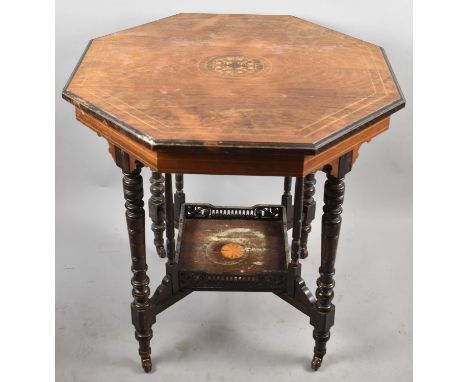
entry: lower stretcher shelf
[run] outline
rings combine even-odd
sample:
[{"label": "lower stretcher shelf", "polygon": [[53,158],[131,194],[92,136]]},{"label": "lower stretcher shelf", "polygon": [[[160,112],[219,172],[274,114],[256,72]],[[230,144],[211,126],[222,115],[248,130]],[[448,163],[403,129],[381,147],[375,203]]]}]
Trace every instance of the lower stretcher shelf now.
[{"label": "lower stretcher shelf", "polygon": [[230,290],[281,291],[285,289],[288,254],[286,219],[284,207],[259,205],[248,208],[238,207],[216,207],[206,204],[185,204],[182,209],[176,259],[179,276],[179,285],[181,289],[204,290]]}]

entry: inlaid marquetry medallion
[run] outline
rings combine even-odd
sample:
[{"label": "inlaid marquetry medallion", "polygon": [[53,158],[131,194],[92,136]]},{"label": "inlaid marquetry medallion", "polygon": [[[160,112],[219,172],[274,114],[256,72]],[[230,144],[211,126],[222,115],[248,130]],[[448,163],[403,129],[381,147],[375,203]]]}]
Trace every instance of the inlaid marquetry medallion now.
[{"label": "inlaid marquetry medallion", "polygon": [[249,57],[241,55],[225,55],[208,58],[208,60],[202,61],[201,65],[205,72],[209,72],[226,77],[239,77],[252,76],[256,75],[265,69],[265,64],[261,59],[254,57]]},{"label": "inlaid marquetry medallion", "polygon": [[221,253],[223,257],[232,260],[237,259],[243,256],[244,254],[244,250],[243,246],[240,245],[235,243],[230,243],[223,245],[221,248]]}]

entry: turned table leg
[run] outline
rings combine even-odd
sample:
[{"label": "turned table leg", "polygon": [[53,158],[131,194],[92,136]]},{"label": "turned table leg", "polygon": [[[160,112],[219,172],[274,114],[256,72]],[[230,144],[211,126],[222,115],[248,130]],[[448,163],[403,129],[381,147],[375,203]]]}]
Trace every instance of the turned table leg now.
[{"label": "turned table leg", "polygon": [[[342,218],[341,217],[345,189],[344,176],[338,178],[328,174],[325,184],[323,213],[322,220],[322,229],[321,242],[322,240],[320,275],[317,281],[316,299],[317,299],[316,305],[319,312],[328,313],[334,308],[332,302],[334,295],[333,289],[335,285],[334,278],[336,254]],[[326,353],[326,344],[330,337],[330,329],[320,325],[314,328],[313,337],[315,341],[314,356],[311,366],[315,371],[319,368]]]},{"label": "turned table leg", "polygon": [[175,254],[175,235],[174,228],[175,224],[174,213],[174,204],[172,194],[172,174],[166,172],[165,177],[165,184],[166,206],[166,250],[169,262],[170,265],[174,264]]},{"label": "turned table leg", "polygon": [[297,266],[298,264],[300,252],[301,228],[302,224],[302,209],[303,201],[304,181],[304,177],[296,177],[295,188],[294,210],[293,219],[293,226],[291,248],[291,265]]},{"label": "turned table leg", "polygon": [[304,191],[303,210],[302,227],[300,243],[300,257],[303,259],[308,257],[308,252],[307,245],[308,237],[311,231],[311,224],[315,216],[316,203],[313,197],[315,193],[315,183],[316,185],[315,173],[309,173],[304,179]]},{"label": "turned table leg", "polygon": [[151,228],[154,234],[154,242],[158,255],[162,258],[166,257],[166,252],[164,246],[165,216],[165,203],[164,192],[165,184],[164,186],[165,179],[161,173],[153,172],[150,181],[151,185],[150,188],[151,196],[149,200],[149,214],[152,221]]},{"label": "turned table leg", "polygon": [[292,228],[293,220],[293,207],[291,189],[292,181],[292,177],[284,177],[284,191],[282,196],[281,203],[286,209],[286,210],[288,229]]},{"label": "turned table leg", "polygon": [[131,305],[132,317],[132,321],[135,327],[135,337],[139,343],[139,352],[143,368],[147,372],[151,371],[152,366],[150,341],[153,335],[151,327],[154,321],[151,316],[149,297],[150,292],[149,285],[149,279],[146,273],[147,269],[145,249],[145,217],[143,197],[143,181],[141,175],[141,165],[137,165],[133,171],[124,168],[123,184],[126,212],[126,216],[130,245],[132,264],[131,268],[133,275],[131,282],[133,288],[132,293],[134,300]]},{"label": "turned table leg", "polygon": [[174,223],[176,228],[180,227],[179,226],[179,218],[181,206],[185,203],[185,194],[183,190],[184,186],[184,175],[182,174],[175,174],[175,179],[176,191],[174,194],[174,215],[175,220]]}]

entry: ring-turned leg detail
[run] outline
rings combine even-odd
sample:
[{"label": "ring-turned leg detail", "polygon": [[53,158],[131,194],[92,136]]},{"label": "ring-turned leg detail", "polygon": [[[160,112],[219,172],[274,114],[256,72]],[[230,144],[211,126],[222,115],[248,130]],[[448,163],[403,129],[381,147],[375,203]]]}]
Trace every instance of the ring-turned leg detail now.
[{"label": "ring-turned leg detail", "polygon": [[[341,223],[342,204],[344,199],[345,186],[343,177],[337,178],[328,174],[325,184],[323,213],[322,218],[322,240],[320,275],[317,281],[316,300],[317,311],[324,313],[331,313],[334,308],[332,302],[334,295],[333,289],[335,285],[334,277],[336,255]],[[330,332],[328,328],[318,326],[314,329],[313,336],[315,340],[314,355],[311,366],[315,371],[319,368],[326,353],[326,344],[330,337]]]},{"label": "ring-turned leg detail", "polygon": [[154,242],[158,255],[162,258],[166,257],[166,252],[164,246],[165,216],[165,208],[164,187],[165,189],[164,181],[165,181],[164,177],[161,173],[153,172],[150,181],[151,184],[150,188],[151,196],[149,200],[149,214],[152,221],[151,228],[154,234]]},{"label": "ring-turned leg detail", "polygon": [[174,224],[175,226],[174,217],[174,207],[172,191],[172,175],[166,172],[165,177],[166,213],[166,251],[168,258],[170,264],[174,264],[175,254],[175,239]]},{"label": "ring-turned leg detail", "polygon": [[181,206],[185,203],[185,194],[183,190],[184,186],[184,175],[182,174],[175,174],[175,181],[176,191],[174,194],[174,200],[175,226],[177,229],[179,226],[179,218]]},{"label": "ring-turned leg detail", "polygon": [[301,229],[302,225],[302,209],[303,201],[304,181],[304,177],[296,177],[295,188],[294,203],[293,226],[291,248],[291,265],[297,265],[298,263],[300,252]]},{"label": "ring-turned leg detail", "polygon": [[315,178],[315,172],[307,175],[304,179],[304,190],[303,211],[302,230],[300,243],[301,247],[300,252],[300,257],[303,259],[308,257],[308,252],[307,245],[308,237],[311,231],[311,224],[315,216],[316,204],[314,199],[316,179]]},{"label": "ring-turned leg detail", "polygon": [[139,343],[139,352],[143,368],[148,373],[151,369],[151,352],[150,341],[153,335],[151,327],[155,320],[151,316],[149,296],[150,292],[149,285],[149,279],[146,273],[147,269],[145,247],[145,217],[143,195],[143,181],[141,175],[141,165],[138,164],[133,172],[128,172],[124,169],[123,186],[125,201],[127,226],[128,230],[130,245],[132,264],[131,268],[133,275],[131,282],[133,288],[132,293],[134,300],[131,305],[132,317],[132,321],[135,327],[135,337]]},{"label": "ring-turned leg detail", "polygon": [[315,371],[319,369],[322,363],[324,356],[326,352],[326,344],[330,337],[330,331],[323,332],[317,331],[319,330],[314,329],[313,333],[313,337],[315,341],[314,356],[311,362],[311,368]]},{"label": "ring-turned leg detail", "polygon": [[140,344],[139,349],[139,353],[141,360],[142,367],[146,373],[151,372],[152,368],[151,352],[150,341],[153,335],[152,328],[147,331],[135,331],[135,337]]},{"label": "ring-turned leg detail", "polygon": [[288,230],[292,228],[293,218],[293,207],[291,189],[292,181],[292,177],[284,177],[284,191],[282,196],[281,203],[286,209]]}]

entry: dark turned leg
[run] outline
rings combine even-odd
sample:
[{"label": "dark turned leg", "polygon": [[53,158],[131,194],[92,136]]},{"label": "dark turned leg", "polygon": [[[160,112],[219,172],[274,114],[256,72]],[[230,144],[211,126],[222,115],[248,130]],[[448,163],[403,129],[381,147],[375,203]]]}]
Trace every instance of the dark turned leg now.
[{"label": "dark turned leg", "polygon": [[174,203],[175,225],[177,229],[179,226],[179,221],[180,209],[182,204],[185,203],[185,193],[183,192],[184,182],[184,175],[182,174],[175,174],[175,179],[176,191],[174,195]]},{"label": "dark turned leg", "polygon": [[174,264],[175,254],[175,247],[174,216],[174,207],[172,195],[172,175],[168,173],[165,176],[165,184],[166,206],[166,250],[170,265]]},{"label": "dark turned leg", "polygon": [[165,196],[166,242],[166,250],[168,261],[166,264],[166,274],[160,284],[151,298],[152,307],[155,315],[160,313],[172,305],[192,292],[191,290],[179,290],[178,273],[177,265],[175,262],[175,248],[174,207],[172,191],[172,175],[165,173]]},{"label": "dark turned leg", "polygon": [[315,177],[315,173],[311,173],[304,178],[304,191],[303,212],[302,227],[300,245],[300,257],[303,259],[307,257],[308,255],[307,243],[309,234],[311,231],[311,224],[315,216],[316,205],[315,201],[313,197],[315,193],[315,185],[316,181]]},{"label": "dark turned leg", "polygon": [[288,229],[292,228],[293,216],[293,210],[291,190],[292,178],[290,177],[285,177],[284,180],[284,192],[282,196],[282,200],[281,203],[286,209],[288,228]]},{"label": "dark turned leg", "polygon": [[294,206],[293,225],[292,237],[291,250],[291,263],[297,266],[299,257],[300,251],[301,229],[302,223],[302,209],[303,201],[304,181],[304,177],[297,177],[295,185]]},{"label": "dark turned leg", "polygon": [[139,352],[143,368],[146,372],[150,372],[152,367],[150,341],[153,335],[151,327],[155,320],[151,316],[149,297],[150,292],[149,285],[149,279],[146,273],[147,269],[145,249],[145,217],[143,197],[143,181],[141,175],[141,165],[137,164],[136,168],[132,171],[123,167],[123,187],[125,200],[126,216],[130,245],[133,277],[131,281],[133,288],[132,293],[134,300],[131,306],[132,316],[132,320],[135,327],[135,336],[139,344]]},{"label": "dark turned leg", "polygon": [[[341,223],[342,204],[344,199],[345,184],[343,180],[344,176],[338,178],[328,174],[325,184],[323,213],[322,218],[322,240],[320,275],[317,281],[316,300],[317,298],[316,306],[318,311],[324,313],[330,313],[334,308],[332,302],[334,295],[333,289],[335,285],[333,277],[335,271],[334,267],[339,236]],[[330,337],[330,330],[320,325],[314,328],[313,337],[315,341],[314,357],[310,366],[316,371],[321,365],[323,358],[326,353],[326,344]]]},{"label": "dark turned leg", "polygon": [[166,252],[164,246],[165,215],[164,180],[162,173],[152,172],[152,175],[150,179],[151,186],[150,187],[151,196],[149,200],[149,214],[152,221],[151,228],[154,234],[154,242],[158,255],[162,258],[166,257]]},{"label": "dark turned leg", "polygon": [[295,182],[294,205],[292,230],[292,238],[290,254],[291,254],[291,260],[288,267],[287,286],[287,290],[286,292],[289,297],[294,298],[297,277],[300,277],[301,271],[301,266],[299,262],[300,248],[301,223],[302,215],[303,193],[304,181],[304,177],[297,177]]}]

